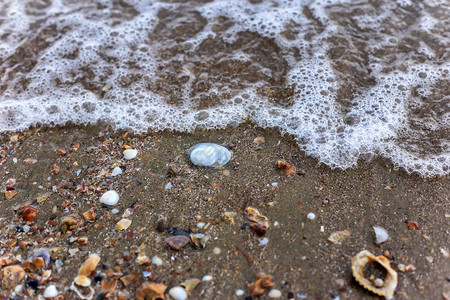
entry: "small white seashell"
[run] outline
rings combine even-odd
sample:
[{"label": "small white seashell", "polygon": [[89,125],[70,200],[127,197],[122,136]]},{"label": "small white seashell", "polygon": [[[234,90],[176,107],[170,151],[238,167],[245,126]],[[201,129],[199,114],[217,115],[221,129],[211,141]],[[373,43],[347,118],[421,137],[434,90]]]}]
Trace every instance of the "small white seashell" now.
[{"label": "small white seashell", "polygon": [[307,218],[311,220],[315,219],[315,217],[316,217],[314,213],[308,213]]},{"label": "small white seashell", "polygon": [[161,266],[163,263],[162,259],[157,256],[154,256],[152,259],[152,263],[156,265],[157,266]]},{"label": "small white seashell", "polygon": [[118,203],[119,197],[118,193],[112,190],[103,194],[101,198],[100,197],[100,202],[103,203],[107,205],[114,205]]},{"label": "small white seashell", "polygon": [[244,295],[245,292],[243,290],[239,289],[237,290],[236,290],[235,294],[236,296],[240,296]]},{"label": "small white seashell", "polygon": [[269,298],[280,298],[282,295],[281,291],[277,289],[271,289],[268,295]]},{"label": "small white seashell", "polygon": [[212,143],[200,143],[190,148],[188,152],[189,152],[190,159],[193,164],[199,166],[211,167],[215,167],[218,165],[224,165],[231,159],[231,154],[229,150],[222,146]]},{"label": "small white seashell", "polygon": [[138,152],[137,150],[133,149],[127,149],[123,151],[124,158],[123,156],[123,158],[127,160],[130,160],[136,157]]},{"label": "small white seashell", "polygon": [[263,246],[268,244],[269,240],[268,238],[264,238],[260,240],[259,245],[259,246]]},{"label": "small white seashell", "polygon": [[112,172],[112,176],[116,176],[123,173],[122,169],[119,167],[115,167]]},{"label": "small white seashell", "polygon": [[213,250],[213,252],[215,255],[219,255],[221,253],[221,249],[217,247],[216,246]]},{"label": "small white seashell", "polygon": [[128,229],[131,224],[132,221],[128,219],[122,218],[124,219],[122,219],[118,222],[116,224],[116,229],[119,230],[124,230]]},{"label": "small white seashell", "polygon": [[74,283],[80,286],[86,287],[91,285],[91,279],[90,279],[84,275],[79,275],[74,279]]},{"label": "small white seashell", "polygon": [[212,276],[208,275],[205,275],[202,279],[202,281],[208,282],[212,280]]},{"label": "small white seashell", "polygon": [[205,227],[206,224],[203,222],[199,222],[197,225],[198,228],[201,228]]},{"label": "small white seashell", "polygon": [[53,298],[57,296],[58,294],[58,292],[55,285],[51,285],[47,287],[44,292],[44,298]]},{"label": "small white seashell", "polygon": [[169,295],[175,300],[183,300],[187,299],[187,294],[185,290],[181,287],[179,286],[178,286],[171,288],[169,291]]},{"label": "small white seashell", "polygon": [[381,227],[373,226],[374,232],[375,230],[376,240],[376,244],[380,244],[388,240],[389,237],[387,231]]}]

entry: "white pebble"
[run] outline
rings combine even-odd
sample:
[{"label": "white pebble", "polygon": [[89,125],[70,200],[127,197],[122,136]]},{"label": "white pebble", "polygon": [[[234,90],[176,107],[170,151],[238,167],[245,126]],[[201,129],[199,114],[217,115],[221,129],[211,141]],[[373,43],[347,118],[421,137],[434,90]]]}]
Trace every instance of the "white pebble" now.
[{"label": "white pebble", "polygon": [[119,210],[114,208],[114,209],[111,210],[112,215],[113,214],[117,214],[119,211]]},{"label": "white pebble", "polygon": [[143,271],[143,276],[145,277],[147,277],[151,276],[151,272],[145,271]]},{"label": "white pebble", "polygon": [[170,182],[169,182],[165,185],[165,189],[167,189],[167,190],[171,188],[172,187],[172,183]]},{"label": "white pebble", "polygon": [[136,157],[138,152],[136,151],[138,150],[132,149],[127,149],[123,151],[124,158],[123,156],[123,158],[127,160],[130,160]]},{"label": "white pebble", "polygon": [[236,296],[240,296],[244,295],[244,291],[240,289],[236,290],[235,294]]},{"label": "white pebble", "polygon": [[268,244],[269,240],[268,238],[264,238],[260,240],[259,245],[259,246],[263,246]]},{"label": "white pebble", "polygon": [[308,213],[307,218],[311,220],[315,219],[316,215],[313,213]]},{"label": "white pebble", "polygon": [[216,256],[217,255],[221,253],[221,249],[217,247],[216,246],[213,250],[213,252]]},{"label": "white pebble", "polygon": [[112,190],[103,194],[101,198],[100,197],[100,202],[105,204],[108,205],[113,205],[117,204],[119,200],[119,196],[118,193]]},{"label": "white pebble", "polygon": [[163,263],[162,259],[155,255],[152,259],[152,263],[156,265],[157,266],[161,266]]},{"label": "white pebble", "polygon": [[282,295],[281,291],[277,289],[272,289],[271,291],[270,289],[269,295],[268,293],[269,298],[280,298]]},{"label": "white pebble", "polygon": [[376,240],[376,244],[380,244],[388,240],[389,237],[387,231],[381,227],[373,226],[374,232],[375,230]]},{"label": "white pebble", "polygon": [[279,222],[277,221],[275,221],[274,224],[275,227],[279,226]]},{"label": "white pebble", "polygon": [[169,294],[173,299],[178,300],[183,300],[187,299],[187,294],[185,290],[181,287],[179,286],[175,286],[177,287],[174,287],[169,290]]},{"label": "white pebble", "polygon": [[208,275],[205,275],[202,279],[202,281],[208,282],[212,280],[212,276]]},{"label": "white pebble", "polygon": [[51,285],[47,287],[44,292],[44,298],[53,298],[57,296],[58,294],[58,292],[55,285]]},{"label": "white pebble", "polygon": [[199,222],[197,225],[198,228],[203,228],[206,224],[203,222]]},{"label": "white pebble", "polygon": [[123,173],[122,169],[119,167],[115,167],[112,172],[112,176],[116,176]]}]

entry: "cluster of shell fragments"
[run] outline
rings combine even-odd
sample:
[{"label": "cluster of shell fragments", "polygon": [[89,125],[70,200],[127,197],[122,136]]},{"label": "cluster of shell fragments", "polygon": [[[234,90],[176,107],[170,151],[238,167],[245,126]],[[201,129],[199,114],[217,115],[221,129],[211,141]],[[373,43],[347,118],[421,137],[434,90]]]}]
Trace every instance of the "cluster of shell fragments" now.
[{"label": "cluster of shell fragments", "polygon": [[[397,272],[392,269],[389,262],[387,258],[383,256],[376,257],[368,251],[365,250],[358,253],[352,260],[352,269],[353,275],[358,282],[365,288],[370,291],[380,296],[383,296],[389,299],[392,297],[397,286],[398,279],[397,278]],[[365,266],[370,263],[377,263],[384,268],[386,272],[386,276],[384,279],[378,278],[367,278],[364,273]]]}]

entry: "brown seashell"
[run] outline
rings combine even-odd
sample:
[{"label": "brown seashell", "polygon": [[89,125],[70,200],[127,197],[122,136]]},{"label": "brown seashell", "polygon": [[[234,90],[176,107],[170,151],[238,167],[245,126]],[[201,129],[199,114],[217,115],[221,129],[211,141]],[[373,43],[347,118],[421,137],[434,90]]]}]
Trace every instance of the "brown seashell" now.
[{"label": "brown seashell", "polygon": [[14,197],[18,192],[14,189],[10,190],[8,190],[4,191],[4,192],[6,199],[10,199]]},{"label": "brown seashell", "polygon": [[184,247],[189,243],[189,238],[185,236],[181,235],[177,236],[174,236],[167,239],[166,240],[166,244],[172,249],[178,251],[182,249]]},{"label": "brown seashell", "polygon": [[139,265],[149,266],[151,263],[150,259],[143,253],[140,253],[137,258],[136,260]]},{"label": "brown seashell", "polygon": [[68,217],[64,217],[61,219],[61,223],[60,227],[62,232],[65,232],[69,230],[72,230],[82,225],[82,221],[80,221],[71,216],[66,216]]},{"label": "brown seashell", "polygon": [[29,164],[36,164],[38,161],[36,159],[32,158],[27,158],[26,160],[25,158],[23,162]]},{"label": "brown seashell", "polygon": [[179,174],[180,170],[175,164],[172,163],[168,165],[168,175],[171,176],[177,176]]},{"label": "brown seashell", "polygon": [[22,266],[24,270],[31,273],[35,273],[37,270],[37,269],[34,263],[30,261],[26,261],[22,263]]},{"label": "brown seashell", "polygon": [[91,254],[89,257],[83,264],[78,271],[78,275],[90,276],[94,271],[96,267],[100,260],[100,257],[96,254]]},{"label": "brown seashell", "polygon": [[[380,296],[388,297],[392,296],[397,286],[397,273],[390,266],[390,264],[387,258],[383,256],[376,257],[368,251],[365,250],[358,253],[352,260],[352,269],[353,275],[358,282],[365,288],[370,291]],[[383,285],[380,287],[376,287],[375,282],[365,277],[364,272],[364,267],[369,263],[377,263],[383,267],[387,272],[386,276],[383,281]]]},{"label": "brown seashell", "polygon": [[37,209],[30,206],[26,206],[28,207],[25,207],[22,213],[22,216],[24,220],[30,222],[34,221],[38,213],[38,211]]},{"label": "brown seashell", "polygon": [[296,174],[296,168],[292,165],[286,161],[284,160],[279,160],[278,162],[277,160],[277,165],[280,170],[281,170],[283,174],[287,176],[294,175]]},{"label": "brown seashell", "polygon": [[64,258],[65,251],[60,247],[55,247],[50,249],[50,255],[51,259],[56,260],[61,260],[61,262]]},{"label": "brown seashell", "polygon": [[25,276],[25,272],[23,268],[17,265],[11,265],[13,266],[8,266],[3,268],[1,271],[1,275],[2,281],[1,280],[2,287],[3,289],[8,290],[15,288],[23,279]]},{"label": "brown seashell", "polygon": [[66,155],[67,153],[67,151],[65,147],[61,147],[57,149],[57,153],[61,155],[62,156]]},{"label": "brown seashell", "polygon": [[159,232],[164,232],[167,228],[167,217],[166,217],[162,214],[160,214],[156,223],[156,230]]},{"label": "brown seashell", "polygon": [[120,279],[126,288],[134,279],[135,279],[140,275],[137,273],[132,273],[134,274],[125,275],[127,276],[122,276]]},{"label": "brown seashell", "polygon": [[263,273],[261,273],[257,275],[257,279],[255,283],[250,287],[250,295],[251,297],[255,297],[263,294],[266,290],[274,285],[275,284],[270,281],[272,280],[272,276],[268,275],[267,276]]},{"label": "brown seashell", "polygon": [[258,236],[263,236],[267,232],[268,226],[267,228],[264,224],[258,223],[254,223],[250,225],[249,228],[255,232]]},{"label": "brown seashell", "polygon": [[190,235],[190,239],[193,245],[197,248],[205,248],[207,243],[210,239],[210,237],[209,235],[198,233],[200,234],[192,234]]},{"label": "brown seashell", "polygon": [[222,214],[222,219],[226,222],[230,223],[232,225],[236,224],[235,223],[234,218],[237,214],[236,212],[226,212]]},{"label": "brown seashell", "polygon": [[45,262],[43,258],[41,257],[37,257],[33,258],[33,263],[35,266],[37,270],[39,270],[45,267]]},{"label": "brown seashell", "polygon": [[260,145],[265,143],[265,138],[263,137],[256,137],[253,141],[253,143],[257,144],[255,145]]},{"label": "brown seashell", "polygon": [[193,279],[188,279],[179,285],[182,287],[183,287],[188,294],[189,295],[198,285],[201,281],[202,280],[195,278],[191,278]]},{"label": "brown seashell", "polygon": [[52,169],[52,173],[56,175],[59,174],[60,170],[60,166],[59,166],[55,164],[54,164]]},{"label": "brown seashell", "polygon": [[101,287],[102,291],[105,295],[104,298],[108,298],[114,291],[117,286],[118,280],[116,279],[108,279],[106,278],[101,281]]},{"label": "brown seashell", "polygon": [[87,222],[94,222],[95,220],[95,213],[93,209],[90,210],[82,214],[84,218]]},{"label": "brown seashell", "polygon": [[246,215],[247,213],[247,219],[252,223],[249,228],[259,235],[264,235],[267,231],[269,227],[269,223],[267,217],[261,214],[260,214],[258,210],[252,207],[247,207],[245,211]]},{"label": "brown seashell", "polygon": [[148,283],[141,286],[141,287],[136,290],[136,299],[139,300],[164,300],[165,298],[164,294],[167,288],[167,286],[163,284],[152,283]]},{"label": "brown seashell", "polygon": [[77,239],[77,242],[82,245],[84,245],[88,243],[88,237],[81,237]]}]

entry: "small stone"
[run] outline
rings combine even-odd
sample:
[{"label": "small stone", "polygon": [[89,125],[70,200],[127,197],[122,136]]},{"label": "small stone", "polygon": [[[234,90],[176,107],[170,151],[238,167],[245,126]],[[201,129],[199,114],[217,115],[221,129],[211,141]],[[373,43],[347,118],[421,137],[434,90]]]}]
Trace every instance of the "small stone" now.
[{"label": "small stone", "polygon": [[376,278],[374,281],[374,285],[377,287],[382,287],[384,285],[384,281],[380,278]]},{"label": "small stone", "polygon": [[102,195],[100,199],[100,202],[105,204],[108,205],[113,205],[117,204],[119,200],[119,196],[118,193],[112,190],[110,190]]},{"label": "small stone", "polygon": [[268,244],[269,240],[268,238],[264,238],[260,240],[259,245],[259,246],[263,246]]},{"label": "small stone", "polygon": [[119,213],[119,210],[115,208],[110,211],[112,212],[110,213],[115,214]]},{"label": "small stone", "polygon": [[256,137],[253,141],[253,143],[257,144],[255,145],[260,145],[265,143],[265,138],[263,137]]},{"label": "small stone", "polygon": [[131,224],[132,221],[128,219],[124,219],[126,218],[122,219],[118,222],[117,221],[116,228],[118,230],[124,230],[128,229]]},{"label": "small stone", "polygon": [[284,160],[279,160],[278,162],[277,160],[277,165],[279,169],[280,169],[283,174],[287,176],[294,175],[296,174],[296,168],[292,165],[286,161]]},{"label": "small stone", "polygon": [[281,291],[277,289],[272,289],[271,291],[270,289],[269,295],[268,293],[269,298],[280,298],[282,295]]},{"label": "small stone", "polygon": [[128,149],[123,151],[123,158],[127,160],[130,160],[136,157],[138,152],[136,151],[138,150],[132,149]]},{"label": "small stone", "polygon": [[51,285],[47,287],[44,292],[44,298],[53,298],[57,296],[58,294],[58,292],[55,285]]},{"label": "small stone", "polygon": [[1,284],[3,289],[8,290],[15,288],[23,279],[25,276],[25,272],[23,268],[17,265],[11,265],[13,266],[8,266],[1,269],[1,279]]},{"label": "small stone", "polygon": [[213,250],[213,252],[215,255],[219,255],[221,253],[221,249],[217,247],[216,246]]},{"label": "small stone", "polygon": [[152,259],[152,263],[156,265],[157,266],[161,266],[163,263],[162,259],[157,256],[154,256]]},{"label": "small stone", "polygon": [[165,185],[165,189],[167,190],[172,188],[172,184],[173,183],[169,182]]},{"label": "small stone", "polygon": [[38,210],[35,208],[30,206],[26,206],[22,213],[23,220],[30,222],[34,221],[38,213]]},{"label": "small stone", "polygon": [[175,300],[183,300],[187,299],[187,294],[185,290],[181,287],[179,286],[178,286],[171,288],[169,291],[169,295]]},{"label": "small stone", "polygon": [[202,279],[202,281],[208,282],[212,280],[213,277],[209,275],[205,275]]},{"label": "small stone", "polygon": [[115,167],[112,172],[112,176],[116,176],[123,173],[122,169],[119,167]]},{"label": "small stone", "polygon": [[236,290],[235,294],[236,296],[240,296],[244,295],[244,291],[240,289]]},{"label": "small stone", "polygon": [[316,215],[313,213],[308,213],[307,218],[311,220],[315,219]]},{"label": "small stone", "polygon": [[189,239],[189,238],[185,236],[180,235],[178,236],[174,236],[167,239],[166,240],[166,244],[172,249],[178,251],[180,250],[188,244],[190,240]]},{"label": "small stone", "polygon": [[206,224],[203,222],[199,222],[197,225],[198,228],[201,228],[205,227]]},{"label": "small stone", "polygon": [[23,162],[29,164],[36,164],[38,161],[36,159],[32,158],[27,158],[26,160],[25,158]]}]

